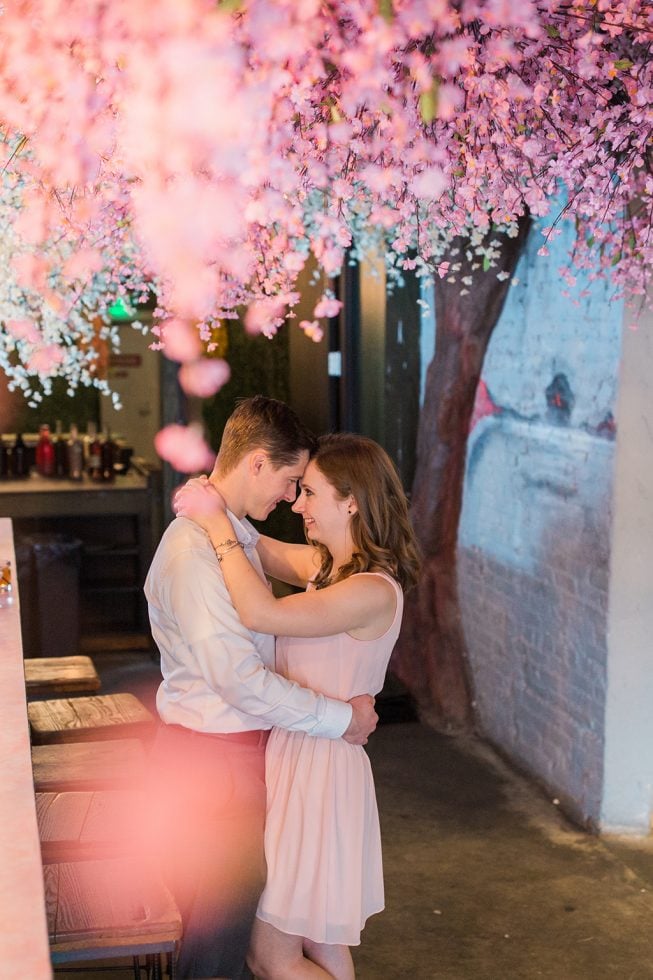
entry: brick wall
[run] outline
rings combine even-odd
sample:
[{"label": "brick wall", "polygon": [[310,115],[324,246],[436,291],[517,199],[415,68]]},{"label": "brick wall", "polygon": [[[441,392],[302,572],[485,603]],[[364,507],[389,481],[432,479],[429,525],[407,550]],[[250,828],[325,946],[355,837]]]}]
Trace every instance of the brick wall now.
[{"label": "brick wall", "polygon": [[611,473],[614,443],[580,431],[495,416],[480,423],[471,447],[459,550],[459,588],[465,632],[471,660],[477,715],[484,733],[511,758],[536,777],[583,823],[597,823],[602,794]]},{"label": "brick wall", "polygon": [[564,262],[571,232],[561,236],[548,259],[535,256],[541,242],[535,230],[517,270],[516,282],[488,349],[483,376],[484,392],[478,403],[480,419],[470,435],[464,499],[459,538],[459,590],[480,726],[491,741],[544,785],[579,820],[593,826],[599,820],[603,785],[606,678],[606,636],[613,471],[616,425],[614,417],[621,345],[622,304],[609,302],[609,286],[579,281],[577,297],[562,297],[557,268]]}]

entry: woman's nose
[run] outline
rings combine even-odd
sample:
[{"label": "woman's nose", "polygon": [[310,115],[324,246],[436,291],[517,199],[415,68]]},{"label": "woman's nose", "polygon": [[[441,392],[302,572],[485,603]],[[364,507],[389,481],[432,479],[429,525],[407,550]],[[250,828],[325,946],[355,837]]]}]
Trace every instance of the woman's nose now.
[{"label": "woman's nose", "polygon": [[291,510],[296,513],[301,513],[303,509],[303,499],[301,493],[300,494],[292,505]]}]

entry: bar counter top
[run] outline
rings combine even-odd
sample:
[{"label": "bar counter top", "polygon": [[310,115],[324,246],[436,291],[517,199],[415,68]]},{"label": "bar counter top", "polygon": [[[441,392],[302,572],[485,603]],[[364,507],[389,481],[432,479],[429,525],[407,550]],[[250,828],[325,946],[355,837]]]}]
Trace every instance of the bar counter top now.
[{"label": "bar counter top", "polygon": [[0,599],[0,758],[1,762],[0,785],[0,959],[3,980],[45,980],[52,977],[48,942],[42,869],[31,762],[18,596],[15,572],[15,558],[11,520],[0,517],[0,559],[10,559],[14,573],[12,600]]},{"label": "bar counter top", "polygon": [[6,479],[0,480],[0,494],[56,493],[85,492],[109,492],[147,489],[148,479],[146,474],[138,472],[132,468],[125,474],[116,476],[112,482],[93,482],[85,475],[81,481],[74,481],[66,478],[60,479],[40,476],[34,473],[27,477],[20,479]]}]

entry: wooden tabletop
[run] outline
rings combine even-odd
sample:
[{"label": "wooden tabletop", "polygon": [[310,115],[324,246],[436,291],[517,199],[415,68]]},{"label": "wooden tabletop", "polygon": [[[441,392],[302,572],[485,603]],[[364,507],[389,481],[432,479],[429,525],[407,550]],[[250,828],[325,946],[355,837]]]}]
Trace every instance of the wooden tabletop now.
[{"label": "wooden tabletop", "polygon": [[132,943],[167,939],[174,942],[181,934],[180,915],[169,892],[146,865],[133,859],[100,860],[46,865],[44,871],[49,931],[54,951],[66,949],[96,949],[103,946],[116,949],[120,939],[131,939]]},{"label": "wooden tabletop", "polygon": [[[15,577],[11,602],[0,600],[0,748],[0,827],[0,961],[3,980],[44,980],[52,977],[48,944],[43,880],[31,764],[17,586]],[[15,571],[15,556],[10,518],[0,518],[0,559],[9,559]]]},{"label": "wooden tabletop", "polygon": [[94,692],[100,690],[101,682],[91,658],[85,655],[71,655],[60,657],[39,657],[26,659],[24,663],[26,687],[28,696],[45,693]]},{"label": "wooden tabletop", "polygon": [[147,737],[153,734],[156,722],[153,716],[135,696],[129,693],[118,693],[110,695],[56,699],[32,702],[28,706],[28,715],[33,744],[71,742],[83,740],[115,739],[122,737]]},{"label": "wooden tabletop", "polygon": [[142,849],[147,816],[147,798],[144,791],[132,790],[94,790],[96,791],[40,792],[35,795],[43,861],[49,863],[97,859],[101,857],[134,856]]},{"label": "wooden tabletop", "polygon": [[145,771],[145,752],[142,743],[136,739],[118,739],[114,740],[41,745],[32,746],[32,758],[34,785],[37,791],[54,791],[120,788],[131,789],[142,785]]}]

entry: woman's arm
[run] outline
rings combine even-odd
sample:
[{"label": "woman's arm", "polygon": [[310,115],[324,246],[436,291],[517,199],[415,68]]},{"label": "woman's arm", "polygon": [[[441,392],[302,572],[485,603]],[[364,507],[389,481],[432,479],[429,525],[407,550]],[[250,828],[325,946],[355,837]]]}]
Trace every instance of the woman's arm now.
[{"label": "woman's arm", "polygon": [[[390,625],[394,616],[396,597],[393,587],[381,577],[368,575],[355,575],[327,588],[276,598],[259,577],[240,547],[230,549],[220,560],[224,578],[239,616],[245,626],[258,632],[299,637],[312,637],[327,636],[342,632],[375,636],[382,635]],[[218,530],[218,537],[224,531],[221,526]]]},{"label": "woman's arm", "polygon": [[265,535],[261,535],[257,545],[257,550],[266,574],[288,584],[304,588],[320,568],[320,558],[317,549],[307,544],[289,543],[275,539]]},{"label": "woman's arm", "polygon": [[239,616],[245,626],[258,632],[303,637],[327,636],[342,632],[381,634],[388,628],[394,616],[396,597],[392,585],[381,577],[369,575],[355,575],[327,588],[276,599],[266,586],[236,541],[233,527],[225,510],[215,508],[221,499],[211,484],[197,482],[192,488],[188,485],[177,493],[175,504],[176,513],[197,521],[207,532],[216,551],[226,583]]},{"label": "woman's arm", "polygon": [[[225,522],[226,504],[217,489],[205,475],[190,480],[178,489],[175,495],[173,505],[176,514],[187,517],[204,528],[212,539],[214,547],[222,540],[233,536],[233,527]],[[265,573],[287,584],[304,588],[320,568],[320,558],[318,550],[309,545],[284,542],[261,534],[256,546]]]}]

